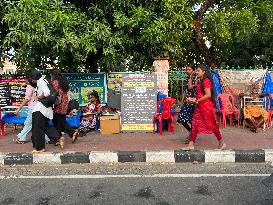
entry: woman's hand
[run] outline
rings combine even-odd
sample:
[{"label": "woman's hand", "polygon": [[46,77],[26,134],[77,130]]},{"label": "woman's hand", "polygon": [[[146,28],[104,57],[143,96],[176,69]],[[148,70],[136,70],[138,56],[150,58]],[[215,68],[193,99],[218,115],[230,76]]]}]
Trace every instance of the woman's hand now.
[{"label": "woman's hand", "polygon": [[195,104],[197,100],[196,98],[188,98],[187,97],[186,102],[191,104]]},{"label": "woman's hand", "polygon": [[34,96],[36,95],[32,96],[33,101],[38,101],[39,100],[38,96]]},{"label": "woman's hand", "polygon": [[15,112],[15,115],[18,116],[20,111],[19,107]]}]

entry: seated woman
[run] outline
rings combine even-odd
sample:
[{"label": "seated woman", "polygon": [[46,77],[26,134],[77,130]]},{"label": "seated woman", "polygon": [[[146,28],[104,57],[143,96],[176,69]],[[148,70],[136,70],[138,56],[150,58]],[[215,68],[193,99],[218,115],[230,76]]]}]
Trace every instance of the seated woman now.
[{"label": "seated woman", "polygon": [[101,112],[99,96],[97,92],[94,89],[90,96],[90,103],[84,108],[82,112],[83,112],[79,130],[80,130],[80,132],[85,134],[86,133],[93,129],[95,129],[96,125],[96,115]]},{"label": "seated woman", "polygon": [[245,110],[245,117],[244,115],[245,123],[246,127],[248,127],[252,130],[250,131],[256,132],[256,133],[262,129],[265,122],[267,122],[268,117],[268,113],[267,112],[264,108],[257,105],[246,105]]}]

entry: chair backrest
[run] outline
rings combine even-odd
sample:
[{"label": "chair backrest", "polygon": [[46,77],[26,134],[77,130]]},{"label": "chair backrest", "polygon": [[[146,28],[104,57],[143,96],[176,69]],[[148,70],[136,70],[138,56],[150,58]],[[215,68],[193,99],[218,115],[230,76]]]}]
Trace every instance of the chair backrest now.
[{"label": "chair backrest", "polygon": [[217,97],[218,110],[223,112],[224,111],[231,111],[235,109],[234,98],[234,96],[230,94],[222,93],[223,94],[219,94]]},{"label": "chair backrest", "polygon": [[162,111],[162,113],[161,114],[163,119],[170,119],[172,116],[171,108],[174,107],[175,107],[176,103],[176,99],[172,98],[163,98],[165,99],[161,99],[159,103],[161,103],[163,108]]},{"label": "chair backrest", "polygon": [[245,108],[247,104],[248,105],[254,105],[264,108],[266,108],[267,102],[266,104],[267,100],[266,102],[266,97],[259,97],[255,98],[255,99],[249,96],[245,96],[241,99],[243,100],[242,107]]}]

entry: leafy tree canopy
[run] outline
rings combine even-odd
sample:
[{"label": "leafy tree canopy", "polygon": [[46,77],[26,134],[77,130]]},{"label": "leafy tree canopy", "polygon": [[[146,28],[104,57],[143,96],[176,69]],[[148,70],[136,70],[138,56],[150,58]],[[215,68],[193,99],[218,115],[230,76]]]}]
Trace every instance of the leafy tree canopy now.
[{"label": "leafy tree canopy", "polygon": [[[5,0],[0,6],[0,15],[4,20],[0,26],[7,34],[0,33],[0,38],[3,49],[15,48],[15,61],[22,69],[35,67],[43,69],[49,65],[58,67],[70,72],[85,70],[89,72],[96,72],[99,67],[102,71],[113,70],[121,70],[127,67],[131,70],[138,70],[151,67],[155,57],[169,55],[172,65],[176,66],[182,59],[189,62],[206,63],[211,66],[221,64],[247,66],[259,64],[271,65],[273,56],[272,43],[273,1],[269,0],[164,0],[92,0],[88,1],[76,0],[15,0],[11,1]],[[5,1],[7,8],[3,5]]]}]

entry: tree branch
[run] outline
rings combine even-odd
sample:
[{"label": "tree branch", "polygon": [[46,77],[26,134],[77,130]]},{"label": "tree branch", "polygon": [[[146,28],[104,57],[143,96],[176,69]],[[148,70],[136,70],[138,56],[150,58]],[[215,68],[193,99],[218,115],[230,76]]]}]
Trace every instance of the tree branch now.
[{"label": "tree branch", "polygon": [[217,3],[218,5],[220,2],[220,0],[204,0],[204,1],[200,8],[197,12],[195,17],[193,21],[194,35],[194,41],[197,47],[205,59],[207,65],[212,68],[218,68],[221,66],[220,65],[216,57],[212,54],[210,50],[206,45],[204,32],[202,28],[202,21],[208,9]]}]

